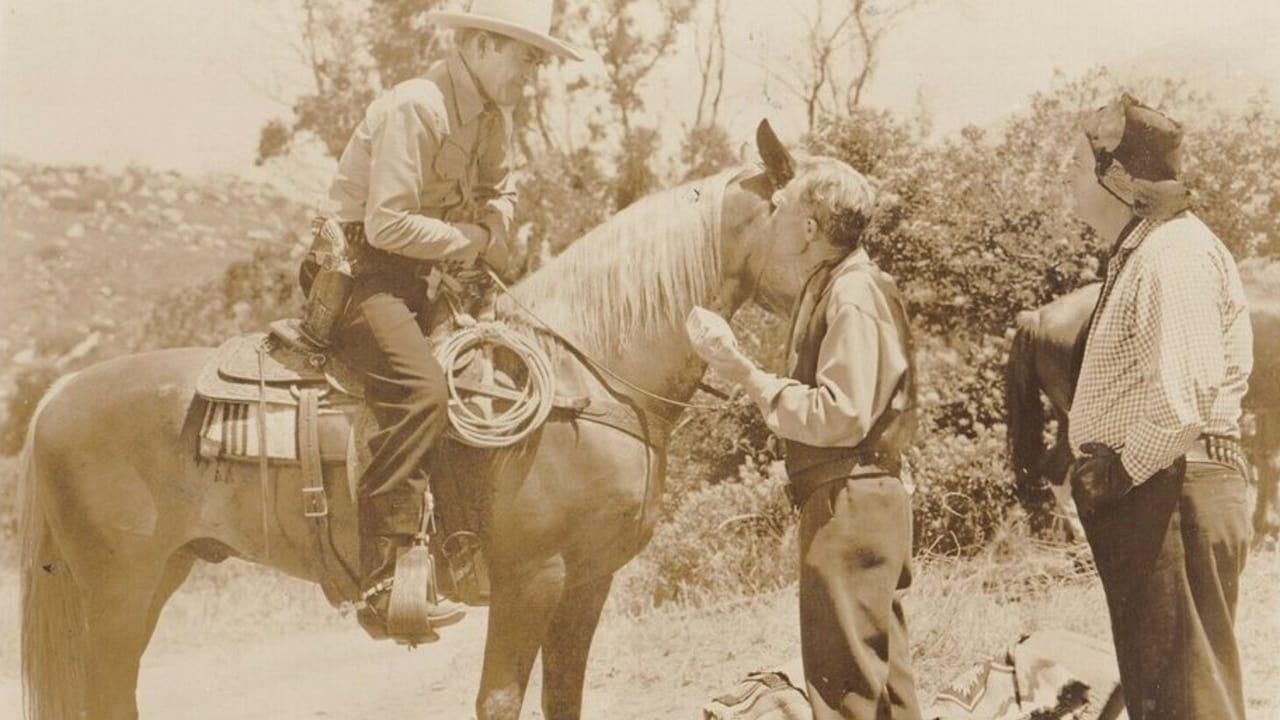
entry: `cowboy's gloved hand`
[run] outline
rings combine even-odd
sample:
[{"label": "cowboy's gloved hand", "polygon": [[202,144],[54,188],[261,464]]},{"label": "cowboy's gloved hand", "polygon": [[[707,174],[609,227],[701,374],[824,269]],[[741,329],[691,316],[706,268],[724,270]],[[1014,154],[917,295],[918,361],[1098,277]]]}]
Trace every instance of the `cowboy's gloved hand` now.
[{"label": "cowboy's gloved hand", "polygon": [[730,381],[743,383],[755,368],[755,364],[741,352],[732,329],[722,317],[704,308],[695,306],[686,319],[686,331],[695,352],[718,373]]},{"label": "cowboy's gloved hand", "polygon": [[1134,480],[1123,467],[1120,454],[1100,443],[1084,443],[1080,449],[1087,456],[1073,463],[1070,477],[1073,497],[1079,514],[1082,518],[1093,514],[1097,509],[1117,500],[1134,487]]}]

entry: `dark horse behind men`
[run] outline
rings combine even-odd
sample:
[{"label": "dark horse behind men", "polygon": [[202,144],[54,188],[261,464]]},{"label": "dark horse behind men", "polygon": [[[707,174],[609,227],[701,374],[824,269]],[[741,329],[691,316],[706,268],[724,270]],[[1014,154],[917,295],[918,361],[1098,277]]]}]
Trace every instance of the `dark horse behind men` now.
[{"label": "dark horse behind men", "polygon": [[[117,358],[63,379],[44,397],[28,431],[22,483],[22,663],[26,707],[35,720],[134,720],[139,662],[164,606],[197,562],[236,557],[318,582],[301,501],[302,475],[295,466],[272,467],[265,524],[257,472],[251,463],[225,466],[198,459],[196,445],[204,409],[192,386],[213,349],[188,347]],[[581,239],[499,301],[499,314],[518,326],[537,328],[514,304],[516,299],[608,369],[647,392],[687,401],[705,369],[684,336],[684,317],[696,303],[729,315],[751,298],[775,313],[790,308],[806,277],[803,232],[777,226],[773,193],[798,193],[808,172],[857,173],[831,157],[792,157],[764,122],[756,136],[762,162],[642,199]],[[547,720],[579,718],[588,651],[614,576],[651,538],[664,482],[665,446],[604,425],[555,415],[525,442],[497,453],[488,480],[491,596],[483,669],[476,704],[478,718],[518,718],[532,666],[540,653],[544,677],[542,707]],[[541,334],[562,393],[627,403],[642,418],[673,420],[671,409],[608,379],[554,339]],[[351,559],[356,545],[354,505],[345,492],[329,493],[335,545]],[[326,467],[330,489],[348,486],[344,467]]]},{"label": "dark horse behind men", "polygon": [[[1068,440],[1068,414],[1073,396],[1090,317],[1102,285],[1093,282],[1034,310],[1024,311],[1016,319],[1016,330],[1006,367],[1005,396],[1008,453],[1021,498],[1033,497],[1047,488],[1053,493],[1058,512],[1074,539],[1084,540],[1066,479],[1072,455]],[[1243,408],[1253,419],[1253,431],[1243,441],[1257,472],[1258,494],[1253,521],[1256,539],[1272,536],[1280,529],[1280,501],[1277,497],[1277,485],[1280,480],[1280,263],[1252,257],[1238,264],[1250,306],[1250,318],[1254,335],[1254,366]],[[1056,427],[1052,444],[1046,448],[1045,437],[1047,419],[1040,394],[1047,396]]]}]

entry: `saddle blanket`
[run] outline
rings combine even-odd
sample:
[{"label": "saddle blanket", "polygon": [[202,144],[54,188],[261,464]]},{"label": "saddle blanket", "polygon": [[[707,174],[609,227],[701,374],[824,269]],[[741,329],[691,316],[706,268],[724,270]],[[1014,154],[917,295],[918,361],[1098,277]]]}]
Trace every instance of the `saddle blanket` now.
[{"label": "saddle blanket", "polygon": [[[976,664],[957,675],[922,712],[924,720],[1126,720],[1116,661],[1109,644],[1074,632],[1045,629],[1023,637],[995,657]],[[811,717],[801,659],[797,658],[783,668],[752,673],[731,690],[703,707],[703,720],[804,720]]]},{"label": "saddle blanket", "polygon": [[[199,453],[203,459],[226,459],[257,460],[261,454],[259,424],[264,425],[266,441],[266,455],[269,460],[299,463],[298,430],[298,418],[299,406],[273,403],[265,403],[265,413],[257,402],[248,403],[208,401],[200,432]],[[326,462],[346,462],[352,442],[352,426],[344,412],[340,409],[320,408],[318,421],[321,461]]]}]

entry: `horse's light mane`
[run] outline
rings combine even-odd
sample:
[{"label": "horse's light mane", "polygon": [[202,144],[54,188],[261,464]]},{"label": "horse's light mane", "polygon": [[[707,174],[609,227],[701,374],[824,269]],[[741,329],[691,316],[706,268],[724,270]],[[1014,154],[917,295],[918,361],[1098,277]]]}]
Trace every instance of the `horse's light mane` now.
[{"label": "horse's light mane", "polygon": [[[539,318],[589,353],[614,354],[670,325],[673,317],[682,319],[695,304],[706,303],[720,279],[720,230],[724,190],[733,171],[729,171],[653,194],[632,204],[568,247],[564,252],[518,285],[513,292],[518,302],[533,309]],[[506,307],[504,315],[520,316],[518,309]]]}]

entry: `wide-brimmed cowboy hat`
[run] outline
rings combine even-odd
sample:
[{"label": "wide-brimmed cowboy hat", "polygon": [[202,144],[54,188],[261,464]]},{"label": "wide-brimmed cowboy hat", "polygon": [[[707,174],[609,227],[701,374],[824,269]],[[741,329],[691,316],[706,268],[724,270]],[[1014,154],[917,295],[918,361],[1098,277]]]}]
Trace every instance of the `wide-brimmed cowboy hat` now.
[{"label": "wide-brimmed cowboy hat", "polygon": [[553,0],[472,0],[469,12],[435,11],[427,14],[427,19],[441,25],[457,28],[471,28],[500,34],[531,45],[551,54],[580,62],[583,58],[581,52],[571,44],[551,36],[550,31],[553,8]]}]

